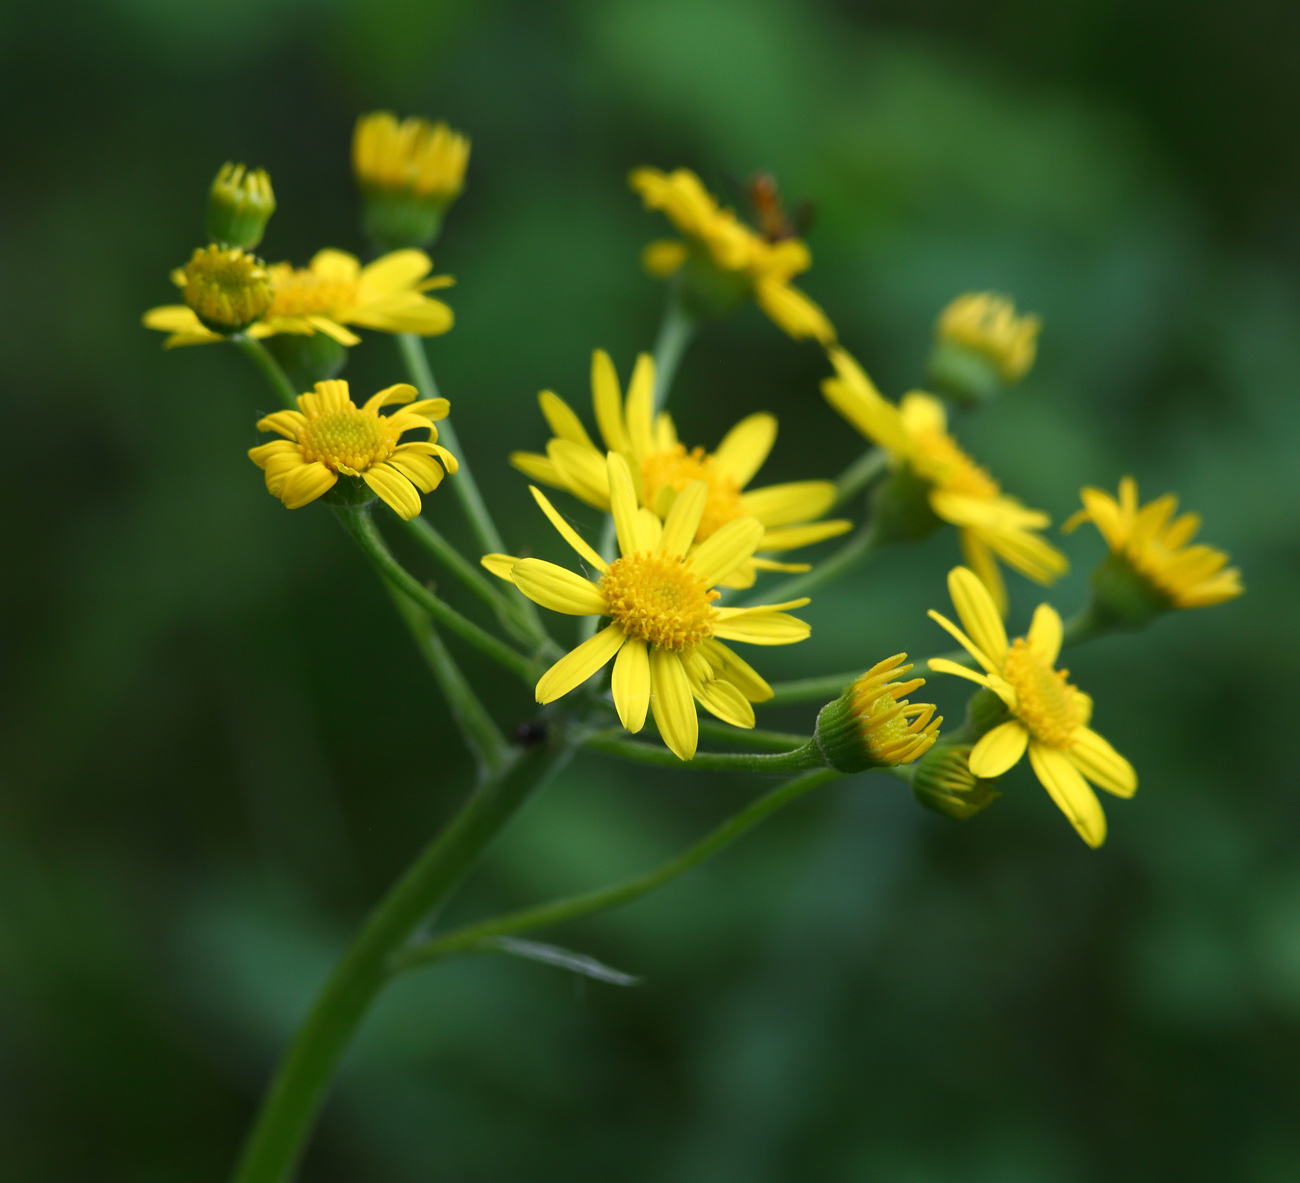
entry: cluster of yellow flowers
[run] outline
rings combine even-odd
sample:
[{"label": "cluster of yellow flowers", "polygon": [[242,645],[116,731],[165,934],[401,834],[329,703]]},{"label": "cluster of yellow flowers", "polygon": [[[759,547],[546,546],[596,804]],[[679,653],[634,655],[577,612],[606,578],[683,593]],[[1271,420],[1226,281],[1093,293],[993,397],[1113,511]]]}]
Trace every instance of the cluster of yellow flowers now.
[{"label": "cluster of yellow flowers", "polygon": [[[947,585],[962,627],[931,611],[964,652],[930,659],[929,670],[972,680],[987,697],[950,739],[933,707],[906,699],[923,685],[901,653],[875,664],[823,709],[811,743],[827,765],[843,770],[914,765],[918,797],[965,817],[996,797],[987,787],[1027,754],[1032,770],[1087,843],[1100,845],[1107,825],[1091,785],[1125,798],[1137,789],[1134,768],[1091,728],[1092,701],[1056,668],[1062,644],[1099,629],[1137,626],[1165,609],[1207,606],[1241,594],[1240,576],[1221,551],[1191,543],[1199,522],[1167,496],[1140,508],[1134,481],[1124,477],[1117,500],[1091,487],[1065,530],[1095,522],[1112,552],[1094,578],[1093,601],[1075,637],[1052,606],[1040,604],[1024,637],[1007,641],[1004,566],[1046,586],[1067,572],[1067,558],[1044,537],[1050,517],[1010,496],[954,439],[943,399],[918,389],[890,402],[841,343],[829,318],[791,279],[811,268],[811,255],[766,178],[754,183],[755,225],[723,206],[692,171],[641,168],[629,180],[648,208],[667,215],[680,237],[651,242],[642,252],[646,271],[669,282],[671,313],[693,328],[749,299],[792,338],[813,340],[826,351],[825,400],[875,448],[877,485],[867,523],[838,559],[818,567],[779,558],[851,531],[850,519],[826,516],[845,501],[844,484],[824,478],[750,487],[777,441],[777,419],[759,409],[739,421],[712,451],[683,443],[663,402],[671,375],[647,353],[637,357],[624,395],[611,357],[596,349],[590,374],[596,437],[568,403],[547,389],[538,398],[551,435],[542,452],[516,452],[509,460],[526,476],[608,514],[613,531],[601,547],[585,541],[537,486],[529,486],[538,506],[584,564],[585,575],[540,559],[492,552],[480,564],[538,606],[591,621],[584,640],[540,674],[535,699],[547,705],[587,684],[630,734],[651,719],[667,747],[683,762],[696,757],[700,734],[696,704],[734,728],[755,728],[755,705],[774,699],[774,689],[730,645],[788,645],[809,637],[803,594],[867,550],[953,525],[966,563],[951,570]],[[266,173],[226,165],[211,190],[209,242],[172,276],[185,302],[148,311],[143,323],[168,334],[167,346],[234,340],[249,349],[269,338],[323,336],[340,347],[355,346],[361,330],[430,337],[452,328],[452,310],[427,293],[450,284],[425,252],[463,186],[470,143],[446,126],[379,113],[358,122],[352,153],[372,241],[385,252],[368,264],[341,250],[323,249],[304,268],[266,263],[252,255],[275,205]],[[473,479],[438,436],[449,402],[402,382],[356,406],[345,382],[329,375],[256,426],[281,437],[249,451],[272,494],[294,509],[318,499],[354,506],[376,496],[409,522],[446,473]],[[935,371],[958,400],[1020,381],[1035,361],[1040,322],[995,293],[966,293],[937,317]],[[791,575],[773,603],[743,604],[733,596],[770,572]],[[592,679],[612,662],[608,693]]]}]

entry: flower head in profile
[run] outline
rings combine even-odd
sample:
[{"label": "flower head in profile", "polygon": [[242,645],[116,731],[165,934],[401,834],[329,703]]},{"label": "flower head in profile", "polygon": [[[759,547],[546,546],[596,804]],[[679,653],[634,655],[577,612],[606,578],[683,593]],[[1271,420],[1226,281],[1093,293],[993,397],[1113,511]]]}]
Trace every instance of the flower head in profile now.
[{"label": "flower head in profile", "polygon": [[773,322],[795,339],[811,338],[825,345],[834,341],[836,332],[822,309],[789,281],[812,266],[809,248],[797,237],[783,237],[773,241],[739,220],[734,211],[722,208],[693,171],[682,169],[667,173],[651,168],[636,169],[629,181],[648,209],[662,210],[684,238],[657,241],[646,246],[642,262],[651,274],[661,279],[686,270],[688,284],[702,313],[713,314],[726,310],[750,294]]},{"label": "flower head in profile", "polygon": [[[349,347],[361,341],[346,325],[393,333],[413,333],[424,336],[440,335],[451,328],[455,317],[448,305],[424,294],[455,282],[448,276],[428,276],[433,263],[423,251],[409,249],[392,252],[363,267],[354,255],[328,248],[315,254],[307,268],[296,269],[286,262],[264,267],[268,290],[267,304],[258,316],[243,326],[251,338],[264,338],[280,334],[311,335],[320,332]],[[209,343],[223,338],[209,329],[191,305],[191,267],[172,276],[186,295],[187,306],[159,306],[144,314],[145,327],[170,333],[165,347]]]},{"label": "flower head in profile", "polygon": [[1099,847],[1106,837],[1106,819],[1090,783],[1120,797],[1131,797],[1137,788],[1137,774],[1106,740],[1089,728],[1093,700],[1070,684],[1067,671],[1055,669],[1062,641],[1062,621],[1051,605],[1041,604],[1036,610],[1027,636],[1008,643],[1001,616],[983,583],[967,568],[959,567],[949,573],[948,588],[964,631],[932,609],[929,614],[967,650],[982,672],[939,658],[929,660],[930,670],[961,676],[989,689],[1000,698],[1012,717],[986,732],[975,745],[969,757],[970,771],[978,778],[994,779],[1012,768],[1027,751],[1035,775],[1087,844]]},{"label": "flower head in profile", "polygon": [[[1118,571],[1098,571],[1106,586],[1093,585],[1098,592],[1107,593],[1112,607],[1132,617],[1133,599],[1153,601],[1155,609],[1189,609],[1216,605],[1241,595],[1244,590],[1239,569],[1226,567],[1230,557],[1224,552],[1204,544],[1191,544],[1200,526],[1200,516],[1190,512],[1175,518],[1178,502],[1170,493],[1139,507],[1137,483],[1128,475],[1120,481],[1117,499],[1100,489],[1088,487],[1080,491],[1084,506],[1062,526],[1067,533],[1086,521],[1093,521],[1109,546]],[[1118,600],[1125,590],[1123,584],[1136,578],[1138,595]],[[1129,581],[1112,577],[1127,574]]]},{"label": "flower head in profile", "polygon": [[[847,520],[817,521],[835,500],[835,485],[828,481],[802,481],[746,490],[747,485],[765,461],[776,439],[776,417],[765,413],[752,414],[730,430],[714,452],[685,448],[667,411],[653,415],[654,361],[644,353],[638,358],[624,403],[613,363],[602,349],[593,353],[592,386],[595,416],[605,448],[627,457],[639,503],[663,519],[683,489],[701,480],[708,491],[694,541],[701,543],[728,522],[754,516],[765,527],[757,551],[778,554],[840,535],[852,526]],[[564,489],[593,507],[609,511],[610,497],[605,451],[595,445],[578,416],[554,393],[543,390],[538,401],[555,437],[548,442],[546,454],[513,453],[511,463],[531,478]],[[726,576],[723,586],[746,587],[754,582],[756,570],[807,570],[807,566],[754,556]]]},{"label": "flower head in profile", "polygon": [[963,349],[982,356],[992,364],[1003,382],[1011,384],[1019,381],[1034,364],[1041,321],[1035,314],[1017,315],[1013,300],[992,292],[973,292],[957,297],[942,312],[936,324],[936,337],[938,342]]},{"label": "flower head in profile", "polygon": [[606,617],[611,622],[551,667],[536,685],[537,702],[550,703],[576,688],[613,660],[612,699],[625,729],[640,732],[649,709],[667,746],[683,761],[694,758],[699,724],[693,699],[723,721],[745,729],[755,726],[752,704],[772,697],[770,686],[722,641],[729,640],[761,645],[793,644],[808,637],[809,626],[786,611],[809,603],[807,599],[750,608],[715,607],[716,585],[751,556],[763,533],[762,524],[749,516],[728,522],[702,542],[694,543],[707,498],[707,484],[695,481],[680,493],[664,521],[637,505],[630,468],[622,455],[610,452],[606,461],[620,557],[609,564],[568,525],[539,490],[531,488],[534,498],[557,530],[600,577],[595,582],[548,561],[495,554],[483,557],[483,565],[542,606],[564,614]]},{"label": "flower head in profile", "polygon": [[[421,507],[419,493],[431,493],[443,479],[444,469],[453,475],[459,466],[455,457],[438,443],[434,422],[447,416],[450,404],[443,397],[416,401],[416,388],[408,384],[397,384],[376,393],[359,409],[351,400],[346,380],[316,382],[315,391],[298,396],[298,410],[283,410],[267,416],[256,424],[259,430],[277,433],[284,438],[251,449],[248,456],[265,472],[266,488],[292,510],[310,503],[331,489],[342,475],[359,479],[407,521],[419,514]],[[401,436],[412,429],[426,432],[426,439],[399,442]],[[380,408],[395,405],[401,408],[390,415],[380,415]]]},{"label": "flower head in profile", "polygon": [[851,774],[875,768],[909,764],[924,755],[937,740],[942,717],[935,718],[933,704],[910,704],[906,696],[926,684],[924,677],[898,681],[913,668],[907,663],[905,652],[881,661],[856,679],[840,698],[824,707],[817,718],[815,740],[830,766]]},{"label": "flower head in profile", "polygon": [[946,412],[941,401],[920,391],[909,393],[897,407],[880,395],[867,375],[847,352],[837,347],[829,352],[836,374],[821,385],[828,402],[862,434],[886,450],[896,469],[919,482],[933,516],[958,528],[965,559],[983,581],[1003,615],[1007,609],[1007,599],[998,559],[1041,584],[1049,584],[1069,568],[1065,556],[1042,538],[1039,532],[1051,524],[1048,516],[1003,493],[999,484],[967,455],[948,432]]}]

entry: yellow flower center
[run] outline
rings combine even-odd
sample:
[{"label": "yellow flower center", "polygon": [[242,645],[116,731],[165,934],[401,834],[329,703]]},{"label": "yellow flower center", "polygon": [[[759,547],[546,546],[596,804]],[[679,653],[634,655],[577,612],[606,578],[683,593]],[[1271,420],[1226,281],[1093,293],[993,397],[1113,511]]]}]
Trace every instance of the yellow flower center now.
[{"label": "yellow flower center", "polygon": [[305,463],[321,462],[336,471],[354,475],[387,458],[393,451],[394,441],[386,418],[366,413],[354,406],[332,410],[311,418],[299,432],[298,439]]},{"label": "yellow flower center", "polygon": [[894,743],[903,739],[908,733],[909,719],[901,712],[882,722],[872,722],[876,717],[884,715],[896,706],[896,701],[892,694],[886,692],[879,695],[863,713],[866,723],[866,734],[868,745],[874,752],[878,753]]},{"label": "yellow flower center", "polygon": [[715,611],[710,604],[720,596],[681,565],[680,557],[638,552],[620,558],[609,566],[601,581],[609,606],[609,615],[630,636],[660,648],[681,652],[712,636]]},{"label": "yellow flower center", "polygon": [[272,303],[272,291],[267,272],[258,259],[237,248],[223,248],[214,244],[205,249],[197,249],[185,269],[184,299],[203,324],[217,332],[232,332],[244,328],[261,317]]},{"label": "yellow flower center", "polygon": [[317,315],[329,315],[355,304],[358,286],[356,280],[322,277],[309,269],[272,268],[272,281],[274,297],[270,312],[271,316],[302,317]]},{"label": "yellow flower center", "polygon": [[738,485],[734,478],[718,471],[712,457],[698,447],[688,453],[683,445],[677,444],[672,449],[649,453],[642,461],[642,481],[645,504],[659,512],[659,494],[667,488],[679,493],[694,481],[704,480],[708,487],[708,494],[695,540],[702,541],[728,522],[746,516]]},{"label": "yellow flower center", "polygon": [[1016,638],[1007,654],[1001,672],[1003,678],[1015,689],[1018,700],[1016,715],[1037,739],[1050,746],[1063,747],[1068,745],[1076,730],[1084,721],[1078,709],[1079,693],[1068,681],[1068,671],[1055,669],[1034,653],[1023,638]]},{"label": "yellow flower center", "polygon": [[1000,494],[1000,486],[958,446],[951,436],[945,433],[927,431],[914,433],[913,438],[920,452],[915,466],[920,474],[946,490],[981,499],[992,499]]}]

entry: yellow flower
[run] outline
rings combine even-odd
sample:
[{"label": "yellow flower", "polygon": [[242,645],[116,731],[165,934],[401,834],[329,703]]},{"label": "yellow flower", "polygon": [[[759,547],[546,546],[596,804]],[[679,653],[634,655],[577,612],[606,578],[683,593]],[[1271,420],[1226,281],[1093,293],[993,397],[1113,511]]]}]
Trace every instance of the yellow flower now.
[{"label": "yellow flower", "polygon": [[948,432],[943,402],[919,390],[908,394],[897,407],[882,397],[854,359],[840,347],[829,352],[837,374],[823,381],[822,388],[829,403],[862,433],[887,451],[895,468],[906,469],[923,483],[930,508],[938,518],[958,528],[965,559],[983,581],[1003,615],[1007,608],[1006,592],[997,558],[1040,584],[1048,584],[1068,570],[1068,560],[1037,533],[1050,524],[1050,518],[1003,493],[998,483],[965,453]]},{"label": "yellow flower", "polygon": [[842,771],[853,773],[876,767],[887,767],[911,763],[928,751],[937,739],[942,717],[935,718],[933,704],[910,704],[905,696],[925,685],[925,678],[915,678],[902,682],[892,680],[912,670],[904,652],[880,662],[856,679],[840,698],[826,705],[818,715],[814,739],[829,764]]},{"label": "yellow flower", "polygon": [[382,111],[361,116],[356,125],[353,142],[353,167],[357,181],[363,188],[406,192],[446,204],[461,193],[470,152],[470,142],[465,136],[452,131],[445,122],[432,123],[420,117],[410,117],[399,123],[392,112]]},{"label": "yellow flower", "polygon": [[630,184],[641,196],[646,208],[662,210],[686,238],[654,241],[645,248],[642,261],[650,274],[663,279],[679,271],[694,257],[710,264],[716,271],[737,278],[772,321],[795,339],[812,338],[825,345],[835,341],[835,330],[820,307],[789,280],[810,268],[812,260],[806,244],[794,237],[771,242],[740,221],[732,210],[721,208],[693,171],[680,168],[669,174],[652,168],[640,168],[631,173]]},{"label": "yellow flower", "polygon": [[536,685],[536,701],[546,704],[572,691],[613,659],[612,692],[619,719],[629,732],[640,732],[649,709],[666,744],[682,761],[694,758],[699,728],[693,697],[719,719],[745,729],[755,725],[752,704],[772,697],[770,686],[722,640],[764,645],[790,644],[807,638],[810,626],[785,611],[808,604],[808,599],[751,608],[713,607],[720,594],[712,588],[752,555],[762,536],[764,527],[754,518],[733,519],[702,542],[692,545],[708,495],[705,482],[693,482],[677,497],[664,522],[637,504],[630,468],[622,455],[610,452],[606,464],[620,557],[609,564],[570,527],[537,488],[529,486],[535,500],[562,536],[601,577],[596,583],[549,562],[497,554],[484,556],[483,565],[542,606],[564,614],[608,617],[610,623],[551,667]]},{"label": "yellow flower", "polygon": [[1188,512],[1174,519],[1178,499],[1170,493],[1139,508],[1137,483],[1128,475],[1120,481],[1118,500],[1098,488],[1084,488],[1080,493],[1085,507],[1074,514],[1062,527],[1068,533],[1088,519],[1095,524],[1114,554],[1129,566],[1166,607],[1186,609],[1210,606],[1235,598],[1244,592],[1238,568],[1224,569],[1230,558],[1225,552],[1203,544],[1190,545],[1200,525],[1199,515]]},{"label": "yellow flower", "polygon": [[[459,469],[457,459],[437,442],[437,430],[433,422],[448,415],[449,402],[442,398],[415,401],[417,390],[409,384],[397,384],[376,393],[360,409],[351,401],[347,381],[329,379],[315,384],[315,392],[299,395],[297,411],[283,409],[258,421],[258,430],[276,432],[285,438],[250,449],[249,456],[265,473],[267,489],[292,510],[308,504],[333,488],[340,474],[358,478],[407,521],[421,512],[418,492],[431,493],[443,479],[443,466],[452,475]],[[427,440],[398,443],[399,437],[410,429],[427,431]],[[379,415],[380,407],[407,404],[389,416]]]},{"label": "yellow flower", "polygon": [[[423,293],[455,282],[448,276],[427,277],[433,263],[423,251],[407,249],[392,252],[363,267],[353,255],[328,248],[317,253],[306,269],[296,269],[286,262],[266,267],[272,293],[270,308],[245,330],[256,339],[283,333],[309,335],[320,332],[345,345],[356,345],[361,339],[343,326],[350,325],[394,333],[408,332],[430,337],[450,330],[455,316],[447,305]],[[169,333],[166,347],[214,342],[223,338],[208,329],[188,306],[160,306],[144,314],[144,326]],[[188,293],[185,272],[176,272],[172,279]]]},{"label": "yellow flower", "polygon": [[[593,353],[592,386],[595,415],[605,447],[628,457],[640,504],[665,519],[675,499],[692,481],[704,481],[708,492],[695,540],[702,542],[727,523],[746,516],[756,517],[765,528],[757,551],[784,552],[842,534],[852,526],[847,520],[815,522],[835,501],[835,485],[827,481],[794,482],[745,491],[745,487],[765,461],[776,439],[776,417],[765,413],[753,414],[733,427],[713,453],[681,445],[668,412],[653,416],[654,362],[648,354],[639,355],[624,405],[615,368],[607,353],[599,349]],[[555,437],[548,442],[546,455],[519,452],[511,455],[511,463],[530,478],[565,490],[598,509],[608,511],[610,504],[605,452],[594,444],[577,415],[554,392],[542,391],[538,401]],[[726,579],[725,587],[752,586],[756,570],[803,571],[807,566],[754,557],[739,565]]]},{"label": "yellow flower", "polygon": [[217,340],[245,329],[265,314],[273,302],[274,296],[268,271],[259,259],[236,247],[224,247],[214,244],[196,250],[186,266],[176,277],[187,304],[179,309],[200,331]]},{"label": "yellow flower", "polygon": [[1120,797],[1131,797],[1137,788],[1136,772],[1109,743],[1089,727],[1093,701],[1067,681],[1068,671],[1055,669],[1062,640],[1062,621],[1051,605],[1041,604],[1036,610],[1027,636],[1008,643],[1001,616],[982,582],[968,568],[958,567],[948,577],[949,591],[965,632],[932,609],[928,614],[957,639],[983,669],[981,673],[945,659],[930,659],[930,669],[966,678],[995,692],[1014,717],[988,731],[976,744],[969,758],[970,771],[978,778],[996,778],[1014,766],[1027,751],[1036,776],[1085,841],[1092,847],[1100,846],[1106,835],[1106,819],[1090,783]]},{"label": "yellow flower", "polygon": [[952,301],[941,314],[936,327],[937,340],[983,355],[992,363],[1005,383],[1016,383],[1031,367],[1035,359],[1041,320],[1035,315],[1016,316],[1013,300],[991,292],[965,294]]}]

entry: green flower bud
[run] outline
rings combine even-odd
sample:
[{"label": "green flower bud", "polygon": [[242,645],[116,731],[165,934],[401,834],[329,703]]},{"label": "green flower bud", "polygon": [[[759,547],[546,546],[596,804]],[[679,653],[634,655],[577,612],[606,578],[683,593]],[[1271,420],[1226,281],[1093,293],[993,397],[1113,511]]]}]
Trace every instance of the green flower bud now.
[{"label": "green flower bud", "polygon": [[268,174],[263,169],[249,170],[242,164],[228,163],[221,168],[210,190],[208,212],[208,233],[210,240],[222,246],[250,250],[260,243],[267,223],[277,207]]},{"label": "green flower bud", "polygon": [[922,805],[956,819],[965,820],[982,811],[1001,795],[991,787],[996,782],[975,777],[969,767],[970,746],[966,745],[936,746],[929,750],[915,766],[912,777],[912,788],[915,797]]},{"label": "green flower bud", "polygon": [[913,667],[906,663],[906,654],[899,654],[881,662],[859,677],[839,698],[823,707],[818,716],[814,740],[827,765],[847,773],[910,763],[927,751],[936,740],[942,717],[935,718],[933,704],[912,704],[903,696],[923,686],[926,680],[918,677],[901,683],[890,680],[896,675],[904,675]]},{"label": "green flower bud", "polygon": [[268,273],[259,259],[237,248],[223,248],[215,244],[196,250],[184,270],[183,299],[206,327],[219,334],[229,335],[244,329],[264,315],[271,306],[274,296]]}]

